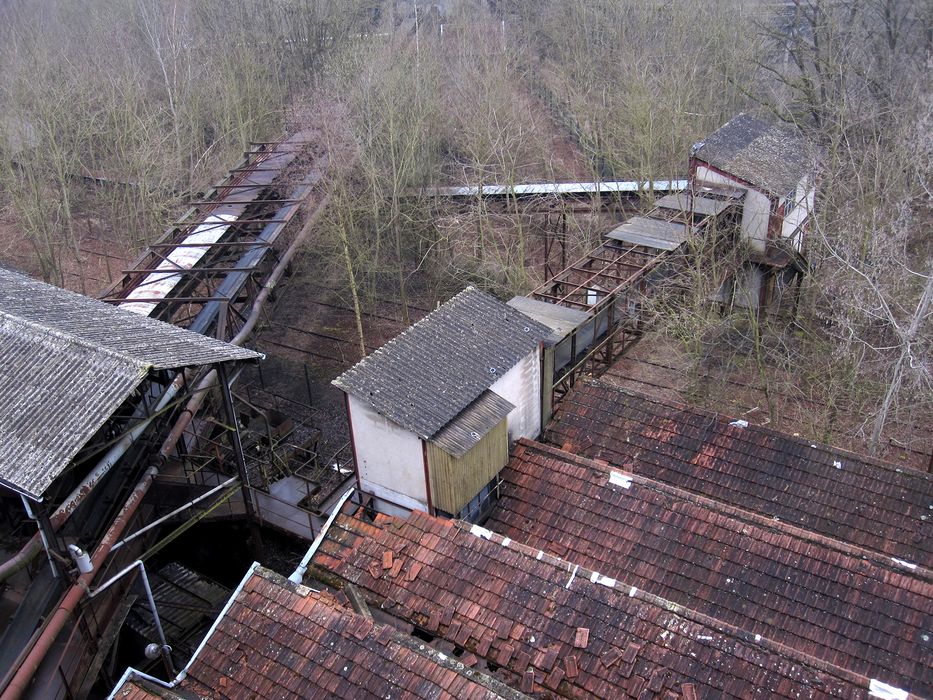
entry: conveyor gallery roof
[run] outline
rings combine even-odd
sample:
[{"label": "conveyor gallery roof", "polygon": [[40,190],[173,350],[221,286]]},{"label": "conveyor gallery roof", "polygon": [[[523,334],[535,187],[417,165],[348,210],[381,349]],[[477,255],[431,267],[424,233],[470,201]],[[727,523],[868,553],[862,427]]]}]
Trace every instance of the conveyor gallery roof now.
[{"label": "conveyor gallery roof", "polygon": [[148,371],[259,358],[258,353],[162,323],[0,268],[0,483],[38,500],[51,483],[65,470],[72,459],[147,376]]},{"label": "conveyor gallery roof", "polygon": [[583,182],[549,183],[526,183],[509,185],[493,184],[478,186],[457,186],[433,188],[426,190],[427,194],[445,197],[510,196],[522,197],[555,195],[562,196],[646,192],[679,191],[687,188],[687,180],[633,181]]}]

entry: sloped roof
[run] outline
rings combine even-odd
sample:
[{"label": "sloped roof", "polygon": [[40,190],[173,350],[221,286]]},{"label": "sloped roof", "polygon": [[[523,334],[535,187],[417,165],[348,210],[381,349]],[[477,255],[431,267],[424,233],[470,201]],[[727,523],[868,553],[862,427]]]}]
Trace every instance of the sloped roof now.
[{"label": "sloped roof", "polygon": [[911,570],[884,557],[815,536],[767,517],[755,515],[685,491],[547,446],[522,440],[502,474],[500,497],[485,525],[492,530],[533,547],[548,551],[677,603],[822,660],[923,696],[933,697],[933,645],[922,642],[933,621],[933,570]]},{"label": "sloped roof", "polygon": [[508,698],[518,700],[524,696],[470,670],[455,660],[433,652],[415,639],[342,606],[333,596],[295,584],[271,571],[256,567],[191,663],[179,689],[203,697],[215,697],[220,689],[224,698],[297,698],[320,697],[351,698]]},{"label": "sloped roof", "polygon": [[802,134],[798,131],[785,126],[779,126],[744,113],[735,117],[696,145],[694,155],[709,164],[774,194],[782,196],[795,189],[800,179],[813,168],[812,155]]},{"label": "sloped roof", "polygon": [[664,697],[666,691],[685,698],[714,697],[730,698],[867,697],[867,680],[665,600],[632,586],[628,580],[615,580],[567,560],[528,547],[477,526],[442,520],[417,512],[405,520],[383,516],[372,526],[348,515],[337,517],[311,562],[332,581],[341,579],[358,587],[372,606],[380,605],[384,610],[499,667],[500,678],[523,691],[577,697],[633,698]]},{"label": "sloped roof", "polygon": [[456,458],[462,457],[473,447],[493,428],[506,418],[516,406],[490,390],[486,390],[473,402],[434,436],[431,441]]},{"label": "sloped roof", "polygon": [[585,311],[540,300],[525,296],[515,296],[506,303],[550,329],[550,334],[547,339],[548,345],[554,345],[567,336],[576,328],[591,320],[591,315]]},{"label": "sloped roof", "polygon": [[0,268],[0,483],[38,499],[80,450],[153,369],[165,369],[262,357],[258,353],[197,334],[37,281],[20,274]]},{"label": "sloped roof", "polygon": [[336,386],[370,405],[375,411],[422,438],[430,438],[448,423],[549,335],[549,329],[491,296],[471,286],[460,293],[334,380]]},{"label": "sloped roof", "polygon": [[637,246],[641,246],[666,251],[675,250],[687,240],[688,230],[684,223],[640,216],[634,216],[608,233],[605,237]]},{"label": "sloped roof", "polygon": [[744,425],[727,417],[674,402],[634,394],[595,379],[578,383],[562,402],[559,414],[544,433],[545,440],[575,454],[605,460],[628,471],[830,537],[913,563],[931,562],[933,550],[933,475],[905,469],[755,425]]}]

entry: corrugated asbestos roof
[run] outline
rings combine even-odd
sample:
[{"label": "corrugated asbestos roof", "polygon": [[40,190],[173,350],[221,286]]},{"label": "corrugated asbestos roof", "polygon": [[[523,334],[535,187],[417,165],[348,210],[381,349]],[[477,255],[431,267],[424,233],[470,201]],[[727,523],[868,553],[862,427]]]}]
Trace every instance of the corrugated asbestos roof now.
[{"label": "corrugated asbestos roof", "polygon": [[0,268],[0,483],[38,499],[77,453],[152,370],[262,357],[257,353],[177,328],[44,283]]},{"label": "corrugated asbestos roof", "polygon": [[[342,606],[332,595],[292,583],[273,572],[258,568],[245,584],[193,662],[178,689],[201,697],[248,698],[298,698],[321,697],[344,698],[507,698],[518,700],[523,696],[441,654],[432,651],[421,642]],[[492,681],[487,688],[480,681]]]},{"label": "corrugated asbestos roof", "polygon": [[926,697],[933,697],[933,645],[922,643],[933,622],[933,571],[922,576],[884,556],[866,556],[865,550],[847,547],[768,517],[760,516],[643,477],[616,471],[613,467],[537,443],[521,441],[503,472],[499,500],[485,526],[501,534],[628,582],[661,597],[835,665]]},{"label": "corrugated asbestos roof", "polygon": [[579,327],[591,320],[590,314],[581,310],[558,305],[524,296],[517,296],[507,301],[508,305],[514,308],[551,329],[551,334],[547,340],[549,344],[555,344],[571,333],[574,329]]},{"label": "corrugated asbestos roof", "polygon": [[716,216],[735,204],[735,200],[713,198],[687,192],[681,192],[664,196],[656,202],[657,207],[686,214],[702,216]]},{"label": "corrugated asbestos roof", "polygon": [[687,229],[684,223],[668,221],[639,216],[635,216],[606,234],[607,238],[639,246],[643,246],[665,251],[673,250],[680,246],[687,238]]},{"label": "corrugated asbestos roof", "polygon": [[329,582],[353,582],[370,604],[497,667],[501,679],[528,694],[582,698],[790,698],[867,697],[867,680],[820,662],[803,654],[645,592],[624,578],[616,580],[569,559],[559,558],[476,526],[415,513],[404,520],[381,515],[374,526],[350,516],[337,517],[312,560],[311,576],[320,571]]},{"label": "corrugated asbestos roof", "polygon": [[549,329],[491,296],[469,286],[430,314],[335,379],[333,383],[343,390],[370,404],[375,411],[426,440],[433,436],[548,336]]},{"label": "corrugated asbestos roof", "polygon": [[34,325],[39,329],[69,337],[76,345],[80,344],[96,352],[110,352],[156,369],[176,368],[225,361],[261,358],[259,353],[117,308],[111,305],[0,268],[0,313]]},{"label": "corrugated asbestos roof", "polygon": [[493,428],[506,418],[515,407],[513,404],[491,391],[487,390],[434,436],[431,441],[456,458],[462,457],[473,447]]},{"label": "corrugated asbestos roof", "polygon": [[546,440],[578,455],[604,460],[625,470],[839,540],[917,564],[930,563],[933,553],[933,475],[890,465],[828,446],[819,444],[678,403],[635,394],[599,381],[579,382],[562,403],[557,420],[551,422],[544,434]]},{"label": "corrugated asbestos roof", "polygon": [[696,146],[695,156],[713,166],[782,197],[795,188],[800,179],[813,168],[812,155],[802,134],[788,127],[775,125],[747,114],[739,114]]}]

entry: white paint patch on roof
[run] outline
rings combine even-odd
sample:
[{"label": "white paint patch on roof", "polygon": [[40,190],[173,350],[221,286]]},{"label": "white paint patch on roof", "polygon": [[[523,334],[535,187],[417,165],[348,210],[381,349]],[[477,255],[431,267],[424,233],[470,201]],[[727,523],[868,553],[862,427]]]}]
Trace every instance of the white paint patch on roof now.
[{"label": "white paint patch on roof", "polygon": [[884,700],[908,700],[908,692],[875,679],[871,679],[869,687],[869,696],[880,698]]},{"label": "white paint patch on roof", "polygon": [[597,572],[593,572],[591,575],[590,580],[592,583],[596,583],[602,585],[612,588],[616,585],[616,579],[604,576]]},{"label": "white paint patch on roof", "polygon": [[917,564],[904,560],[897,558],[892,557],[892,561],[896,564],[903,567],[913,570],[917,569]]},{"label": "white paint patch on roof", "polygon": [[478,537],[484,538],[488,540],[492,540],[492,532],[489,530],[478,525],[471,525],[470,532],[474,535]]},{"label": "white paint patch on roof", "polygon": [[572,573],[566,585],[565,584],[565,588],[569,588],[572,583],[574,580],[576,575],[579,568],[579,565],[575,565],[573,569]]}]

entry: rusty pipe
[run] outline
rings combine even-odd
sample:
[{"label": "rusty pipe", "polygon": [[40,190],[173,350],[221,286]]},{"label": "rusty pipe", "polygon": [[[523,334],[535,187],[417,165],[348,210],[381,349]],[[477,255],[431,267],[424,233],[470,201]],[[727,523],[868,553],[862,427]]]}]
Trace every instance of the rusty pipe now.
[{"label": "rusty pipe", "polygon": [[149,467],[135,487],[91,558],[94,568],[91,572],[79,576],[50,617],[46,627],[35,641],[31,649],[0,696],[0,700],[17,700],[23,696],[35,674],[70,617],[89,590],[89,586],[98,570],[107,558],[113,546],[125,531],[159,471],[154,467]]},{"label": "rusty pipe", "polygon": [[[162,394],[153,411],[153,415],[141,421],[116,442],[100,460],[94,468],[68,496],[50,517],[50,523],[54,531],[58,530],[90,493],[97,484],[143,433],[153,420],[177,394],[185,384],[186,380],[184,373],[179,373]],[[42,549],[40,534],[37,532],[16,555],[0,564],[0,582],[4,581],[28,565]]]},{"label": "rusty pipe", "polygon": [[[240,345],[251,333],[258,321],[264,304],[301,246],[308,238],[314,225],[329,201],[329,197],[325,196],[303,226],[280,260],[254,301],[250,315],[236,336],[231,340],[231,344]],[[68,593],[74,600],[67,597],[56,612],[27,659],[7,687],[0,699],[17,698],[22,695],[34,670],[25,677],[25,685],[22,677],[25,667],[31,663],[37,668],[52,642],[43,642],[50,636],[54,640],[68,616],[80,600],[85,589],[73,587]],[[203,403],[207,390],[216,382],[216,370],[211,370],[199,383],[180,417],[161,447],[160,454],[165,457],[170,453],[195,414]],[[0,582],[25,566],[41,551],[41,541],[37,533],[18,554],[0,566]],[[53,527],[57,529],[84,498],[102,474],[88,484],[91,475],[74,491],[52,517]],[[106,557],[116,540],[112,541],[106,546],[110,531],[92,558],[96,568]],[[175,393],[184,385],[183,374],[179,374],[169,388],[177,387]],[[140,484],[146,483],[142,496],[153,479],[144,477]],[[93,578],[93,573],[79,578],[79,582],[86,577]],[[138,506],[138,501],[132,509],[133,514]],[[147,474],[155,474],[154,469],[150,469]],[[98,553],[105,550],[98,560]],[[52,621],[57,627],[52,630]],[[129,500],[123,509],[130,505]],[[43,647],[40,654],[40,642]]]}]

